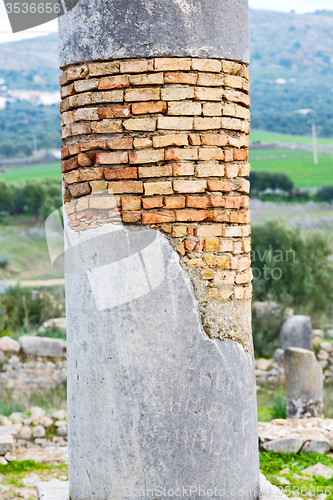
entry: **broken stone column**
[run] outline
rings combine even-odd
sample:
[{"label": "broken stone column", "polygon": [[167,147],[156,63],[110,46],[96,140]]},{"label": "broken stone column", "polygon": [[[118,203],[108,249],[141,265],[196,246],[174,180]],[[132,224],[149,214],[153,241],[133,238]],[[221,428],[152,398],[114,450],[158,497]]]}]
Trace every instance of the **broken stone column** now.
[{"label": "broken stone column", "polygon": [[283,324],[281,329],[280,336],[281,345],[285,349],[289,347],[296,347],[304,349],[312,350],[312,330],[311,317],[304,315],[294,315],[286,320]]},{"label": "broken stone column", "polygon": [[118,0],[100,3],[83,0],[59,21],[60,64],[62,68],[61,85],[62,162],[66,248],[66,275],[68,374],[69,492],[71,500],[99,500],[150,497],[207,496],[255,500],[259,494],[259,475],[256,400],[251,328],[251,289],[248,162],[249,100],[248,64],[249,60],[248,7],[246,0],[181,1],[177,0],[123,2]]},{"label": "broken stone column", "polygon": [[286,391],[287,418],[294,418],[317,417],[323,417],[323,373],[322,368],[318,362],[315,355],[312,351],[300,348],[295,348],[291,347],[285,350]]}]

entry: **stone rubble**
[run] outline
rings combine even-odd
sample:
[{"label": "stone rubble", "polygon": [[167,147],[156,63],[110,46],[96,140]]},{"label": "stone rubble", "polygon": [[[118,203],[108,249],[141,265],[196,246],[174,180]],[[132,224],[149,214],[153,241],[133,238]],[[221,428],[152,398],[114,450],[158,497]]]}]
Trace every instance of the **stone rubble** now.
[{"label": "stone rubble", "polygon": [[[295,453],[301,449],[304,452],[315,452],[323,454],[333,449],[333,419],[324,419],[312,417],[301,419],[275,419],[270,422],[258,422],[259,440],[260,445],[264,450],[278,452],[282,451]],[[296,441],[300,444],[299,450],[295,451]]]},{"label": "stone rubble", "polygon": [[28,396],[36,392],[44,392],[56,387],[67,379],[66,343],[63,339],[46,338],[26,335],[19,338],[19,341],[14,340],[7,336],[0,338],[0,397],[6,394],[10,394],[14,399],[18,399],[23,396]]},{"label": "stone rubble", "polygon": [[23,450],[40,449],[46,449],[50,448],[52,450],[59,447],[67,447],[67,428],[66,413],[64,409],[50,412],[48,415],[42,408],[36,407],[31,407],[27,414],[16,412],[7,417],[0,415],[0,457],[2,457],[1,463],[5,464],[7,461],[16,460],[16,458]]}]

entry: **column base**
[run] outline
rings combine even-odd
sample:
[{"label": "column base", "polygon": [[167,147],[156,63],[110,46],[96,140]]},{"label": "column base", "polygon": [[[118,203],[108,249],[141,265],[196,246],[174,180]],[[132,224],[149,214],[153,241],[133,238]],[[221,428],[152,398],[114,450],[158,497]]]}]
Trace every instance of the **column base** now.
[{"label": "column base", "polygon": [[[55,479],[54,479],[49,482],[42,482],[38,484],[37,489],[37,500],[69,500],[69,483]],[[260,473],[260,491],[259,500],[287,500],[288,497],[282,493],[282,491],[277,487],[273,485]]]},{"label": "column base", "polygon": [[37,485],[37,500],[69,500],[69,481],[61,481],[57,479],[53,479],[48,482],[42,482]]},{"label": "column base", "polygon": [[298,398],[289,398],[287,395],[286,400],[287,418],[293,418],[297,419],[314,417],[319,418],[324,418],[324,407],[323,398],[306,400],[300,397]]}]

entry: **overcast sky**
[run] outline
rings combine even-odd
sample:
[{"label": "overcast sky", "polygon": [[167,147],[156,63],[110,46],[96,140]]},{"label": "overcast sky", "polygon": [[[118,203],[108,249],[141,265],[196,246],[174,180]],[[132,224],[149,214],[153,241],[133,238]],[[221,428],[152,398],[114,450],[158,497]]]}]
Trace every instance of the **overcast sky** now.
[{"label": "overcast sky", "polygon": [[[287,12],[294,10],[298,13],[314,12],[319,9],[324,9],[333,10],[333,4],[332,0],[249,0],[250,8],[272,10]],[[41,26],[15,34],[12,33],[7,14],[4,5],[4,0],[0,0],[0,43],[3,42],[12,41],[44,35],[51,32],[57,31],[57,20],[52,21]]]}]

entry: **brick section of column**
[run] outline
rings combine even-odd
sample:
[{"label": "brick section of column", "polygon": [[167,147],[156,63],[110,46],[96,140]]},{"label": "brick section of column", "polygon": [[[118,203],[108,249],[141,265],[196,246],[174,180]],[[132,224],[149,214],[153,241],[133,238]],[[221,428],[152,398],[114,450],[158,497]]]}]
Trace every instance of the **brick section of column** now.
[{"label": "brick section of column", "polygon": [[209,300],[249,300],[252,294],[250,260],[250,244],[249,181],[245,179],[249,175],[248,152],[250,127],[248,65],[225,60],[189,58],[153,58],[96,62],[69,66],[60,77],[61,91],[62,161],[65,210],[70,219],[69,226],[78,231],[119,220],[124,224],[141,224],[162,231],[179,253],[181,265],[190,273],[200,305]]}]

